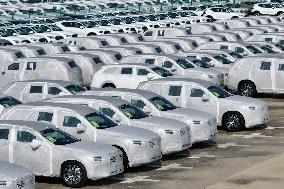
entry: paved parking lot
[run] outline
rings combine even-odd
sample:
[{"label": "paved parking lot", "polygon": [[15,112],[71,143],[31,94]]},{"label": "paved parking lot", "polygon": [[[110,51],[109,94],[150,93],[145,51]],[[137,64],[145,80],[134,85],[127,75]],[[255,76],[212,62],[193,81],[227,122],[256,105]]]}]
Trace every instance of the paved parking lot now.
[{"label": "paved parking lot", "polygon": [[[284,97],[275,98],[263,97],[261,99],[269,103],[270,113],[270,122],[266,128],[262,127],[235,133],[229,133],[224,131],[220,131],[215,141],[208,143],[199,144],[194,146],[191,151],[165,157],[160,163],[130,169],[124,176],[119,176],[94,182],[89,182],[86,188],[111,189],[133,188],[137,189],[142,188],[153,189],[158,188],[199,189],[203,189],[215,184],[223,181],[238,173],[255,165],[259,165],[266,160],[279,156],[284,153]],[[60,189],[65,187],[61,185],[59,179],[41,178],[37,178],[37,188],[42,189]],[[231,179],[229,182],[242,186],[250,183],[252,181],[242,180],[237,180]]]}]

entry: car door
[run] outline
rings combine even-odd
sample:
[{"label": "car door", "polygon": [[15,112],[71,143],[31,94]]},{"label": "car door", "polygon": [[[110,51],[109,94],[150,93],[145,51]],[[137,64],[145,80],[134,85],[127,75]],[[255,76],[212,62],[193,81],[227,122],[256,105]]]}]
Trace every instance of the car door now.
[{"label": "car door", "polygon": [[275,92],[278,93],[284,93],[284,63],[277,63],[279,64],[274,64],[275,68],[274,67],[275,72],[274,76],[275,84]]},{"label": "car door", "polygon": [[[186,84],[185,86],[184,95],[183,97],[185,101],[185,106],[183,107],[187,108],[198,109],[196,110],[204,111],[210,113],[214,115],[218,115],[218,99],[210,92],[204,88],[198,85],[188,85]],[[205,95],[207,98],[207,100],[204,100]]]},{"label": "car door", "polygon": [[117,76],[118,76],[118,78],[114,78],[115,80],[114,82],[118,85],[115,85],[119,88],[133,88],[133,89],[137,87],[138,86],[138,82],[135,80],[138,79],[134,77],[134,68],[130,67],[124,67],[122,68],[121,68]]},{"label": "car door", "polygon": [[20,76],[21,68],[20,70],[21,66],[20,63],[14,63],[10,64],[6,69],[4,66],[2,71],[1,69],[1,86],[4,86],[11,82],[14,82],[20,80],[19,74]]},{"label": "car door", "polygon": [[177,106],[180,107],[182,106],[182,84],[168,84],[170,85],[165,85],[163,90],[164,90],[163,94],[164,94],[163,96]]},{"label": "car door", "polygon": [[1,126],[0,131],[0,155],[1,153],[0,158],[0,163],[1,161],[5,162],[9,162],[9,143],[10,135],[9,137],[10,131],[11,130],[7,127],[3,126]]},{"label": "car door", "polygon": [[252,75],[251,73],[252,80],[255,84],[258,91],[259,89],[259,92],[271,92],[272,90],[272,75],[271,71],[272,63],[267,61],[257,61],[253,66]]},{"label": "car door", "polygon": [[31,102],[40,101],[44,99],[44,88],[45,84],[43,83],[32,83],[27,86],[22,94],[22,102]]},{"label": "car door", "polygon": [[[26,168],[32,170],[33,174],[38,175],[49,176],[51,172],[51,160],[52,162],[51,152],[50,148],[47,143],[34,132],[29,130],[22,129],[18,129],[16,132],[16,140],[13,145],[13,162]],[[41,141],[42,143],[40,147],[36,149],[31,148],[32,141],[35,139]]]},{"label": "car door", "polygon": [[40,75],[37,71],[38,69],[37,67],[37,63],[35,62],[27,62],[26,65],[25,72],[24,70],[23,80],[33,80],[40,79]]}]

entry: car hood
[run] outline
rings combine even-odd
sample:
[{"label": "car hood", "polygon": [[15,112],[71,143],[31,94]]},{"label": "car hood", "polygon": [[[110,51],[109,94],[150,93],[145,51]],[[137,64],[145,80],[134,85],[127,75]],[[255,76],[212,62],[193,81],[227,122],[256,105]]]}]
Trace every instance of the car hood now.
[{"label": "car hood", "polygon": [[29,170],[17,165],[8,163],[0,162],[0,180],[10,180],[8,181],[14,180],[18,178],[24,177],[28,175],[32,175],[32,172],[30,171]]},{"label": "car hood", "polygon": [[188,73],[186,72],[190,73],[191,71],[198,72],[201,74],[209,74],[214,76],[221,75],[221,74],[220,72],[210,68],[205,68],[195,67],[197,68],[189,69],[185,69],[185,73]]},{"label": "car hood", "polygon": [[229,72],[229,68],[221,67],[212,67],[212,69],[213,69],[224,74],[228,74]]},{"label": "car hood", "polygon": [[249,106],[266,106],[267,104],[261,100],[256,99],[249,97],[242,96],[236,95],[231,96],[226,98],[219,98],[219,104],[222,105],[227,106],[229,102],[231,105],[232,103],[235,104]]},{"label": "car hood", "polygon": [[[78,151],[84,151],[91,154],[95,154],[99,156],[107,155],[111,153],[114,153],[117,149],[114,147],[110,145],[96,142],[80,141],[75,143],[64,145],[64,148],[67,148],[73,151],[78,153]],[[61,147],[63,147],[62,145]]]},{"label": "car hood", "polygon": [[174,119],[167,118],[154,116],[151,116],[143,119],[135,120],[135,121],[141,125],[142,124],[146,125],[144,126],[155,127],[161,129],[174,129],[178,130],[182,128],[187,127],[187,125],[181,122]]},{"label": "car hood", "polygon": [[119,126],[110,128],[102,130],[99,131],[103,132],[107,132],[105,134],[109,136],[111,135],[114,137],[119,137],[131,140],[149,140],[153,138],[157,138],[159,136],[154,133],[145,129],[140,128],[122,125]]},{"label": "car hood", "polygon": [[176,109],[164,112],[163,115],[168,116],[172,117],[171,118],[187,120],[189,119],[198,121],[211,119],[216,117],[208,113],[202,111],[186,108],[176,108]]}]

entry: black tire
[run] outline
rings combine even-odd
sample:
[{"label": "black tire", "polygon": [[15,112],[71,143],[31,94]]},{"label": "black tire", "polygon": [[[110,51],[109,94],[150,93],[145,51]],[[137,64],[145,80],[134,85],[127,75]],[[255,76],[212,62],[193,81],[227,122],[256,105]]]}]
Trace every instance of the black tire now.
[{"label": "black tire", "polygon": [[276,16],[279,16],[283,14],[283,13],[284,12],[280,11],[278,12],[277,12]]},{"label": "black tire", "polygon": [[115,88],[117,87],[113,84],[111,83],[107,83],[103,85],[102,88]]},{"label": "black tire", "polygon": [[239,95],[244,96],[251,97],[255,97],[257,94],[257,92],[255,84],[251,81],[243,81],[239,83],[238,87],[238,91]]},{"label": "black tire", "polygon": [[240,17],[236,16],[234,16],[230,19],[238,19]]},{"label": "black tire", "polygon": [[212,22],[216,20],[210,15],[207,15],[209,16],[205,16],[210,19],[211,23]]},{"label": "black tire", "polygon": [[224,128],[226,130],[230,132],[234,132],[242,130],[245,126],[245,121],[242,115],[238,112],[228,112],[224,114],[222,120],[222,125]]},{"label": "black tire", "polygon": [[79,162],[75,161],[68,161],[63,164],[61,170],[61,177],[63,181],[63,184],[68,187],[75,188],[84,186],[88,178],[87,177],[87,172],[84,166],[84,165]]},{"label": "black tire", "polygon": [[96,36],[98,34],[94,33],[88,33],[87,36]]},{"label": "black tire", "polygon": [[260,16],[261,15],[259,11],[257,11],[252,14],[255,16]]}]

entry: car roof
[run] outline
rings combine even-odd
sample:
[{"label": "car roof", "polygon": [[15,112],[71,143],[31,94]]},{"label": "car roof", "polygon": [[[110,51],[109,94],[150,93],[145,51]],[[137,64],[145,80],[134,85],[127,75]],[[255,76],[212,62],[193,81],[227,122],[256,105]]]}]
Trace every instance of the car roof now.
[{"label": "car roof", "polygon": [[107,102],[113,105],[118,106],[125,104],[129,104],[129,102],[124,100],[120,98],[110,97],[104,96],[88,95],[70,95],[66,96],[62,96],[53,98],[56,99],[79,99],[77,100],[83,99],[88,100],[103,101]]},{"label": "car roof", "polygon": [[10,85],[10,86],[14,84],[22,83],[26,83],[39,82],[46,83],[55,84],[59,84],[61,86],[65,87],[65,86],[74,84],[75,86],[75,83],[70,82],[62,80],[27,80],[25,81],[18,81],[9,83],[7,86]]},{"label": "car roof", "polygon": [[14,107],[45,107],[56,108],[69,109],[74,111],[80,114],[81,115],[86,115],[91,113],[96,112],[96,110],[92,108],[80,105],[71,104],[63,103],[55,103],[39,101],[40,102],[33,102],[20,105]]},{"label": "car roof", "polygon": [[158,94],[155,93],[150,91],[139,89],[135,89],[119,88],[110,89],[106,88],[102,88],[104,89],[94,89],[94,91],[110,92],[119,92],[126,93],[137,94],[142,96],[146,98],[151,98],[158,95]]},{"label": "car roof", "polygon": [[130,66],[135,67],[145,67],[150,68],[159,67],[156,65],[148,64],[134,63],[129,63],[125,64],[117,64],[105,65],[101,67],[107,67],[105,68],[110,67],[132,67]]},{"label": "car roof", "polygon": [[10,125],[20,127],[24,126],[25,127],[30,128],[37,131],[41,131],[48,128],[54,128],[56,127],[52,124],[47,122],[39,122],[31,121],[15,120],[0,120],[0,125]]}]

